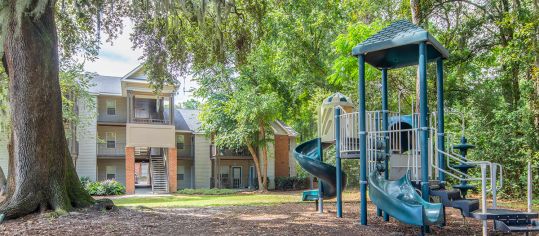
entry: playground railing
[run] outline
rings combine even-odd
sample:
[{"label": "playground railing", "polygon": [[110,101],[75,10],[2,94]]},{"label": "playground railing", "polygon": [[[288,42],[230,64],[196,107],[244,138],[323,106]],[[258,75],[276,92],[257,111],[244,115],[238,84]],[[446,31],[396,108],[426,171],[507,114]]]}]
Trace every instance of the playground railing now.
[{"label": "playground railing", "polygon": [[[412,115],[412,128],[408,129],[402,129],[400,113],[396,112],[382,111],[367,111],[365,115],[367,153],[366,154],[368,166],[366,171],[369,173],[376,170],[376,164],[381,163],[384,159],[389,157],[386,153],[392,154],[396,153],[407,156],[407,161],[406,166],[398,166],[407,168],[406,170],[411,172],[412,181],[420,179],[420,162],[419,121],[416,115]],[[497,191],[503,187],[503,168],[500,164],[487,161],[471,161],[456,153],[450,148],[445,151],[439,148],[436,139],[437,129],[433,128],[436,123],[436,115],[434,114],[429,122],[431,126],[428,144],[430,146],[429,151],[429,174],[429,178],[441,172],[460,181],[481,181],[481,185],[486,185],[490,181],[490,188],[486,188],[485,193],[491,192],[493,199],[493,207],[496,208],[496,201]],[[360,148],[359,133],[359,112],[353,112],[346,113],[344,109],[340,109],[344,112],[339,116],[340,128],[340,149],[341,155],[355,158],[359,157]],[[477,177],[454,168],[450,163],[454,163],[478,166],[482,168],[487,168],[488,172],[485,176]],[[383,118],[384,112],[387,112],[388,120],[393,120],[398,119],[397,122],[393,122],[387,131],[383,131]],[[439,154],[443,155],[445,159],[446,168],[441,168],[437,158]]]},{"label": "playground railing", "polygon": [[[437,143],[435,141],[433,146],[436,155],[429,156],[437,160],[438,153],[442,154],[445,158],[446,169],[441,168],[438,163],[433,160],[431,164],[438,172],[442,172],[460,181],[481,181],[481,186],[487,186],[487,182],[490,182],[490,188],[482,189],[482,199],[487,192],[491,192],[493,200],[491,205],[495,209],[497,205],[496,201],[497,195],[497,191],[503,187],[503,166],[497,163],[486,161],[471,161],[458,154],[444,151],[439,148]],[[474,177],[457,169],[452,167],[451,161],[461,164],[477,166],[481,168],[482,177]],[[488,168],[488,174],[483,174],[484,168]],[[431,128],[431,134],[436,133],[436,129]],[[499,167],[499,172],[497,171]]]}]

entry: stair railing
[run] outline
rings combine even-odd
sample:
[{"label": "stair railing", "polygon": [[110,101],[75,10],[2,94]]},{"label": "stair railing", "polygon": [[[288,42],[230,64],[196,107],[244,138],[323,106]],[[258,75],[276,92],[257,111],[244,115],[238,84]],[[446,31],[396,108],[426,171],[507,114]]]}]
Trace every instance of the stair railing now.
[{"label": "stair railing", "polygon": [[[436,153],[440,153],[445,156],[446,162],[446,167],[455,173],[448,171],[441,168],[432,161],[431,164],[433,168],[457,179],[461,181],[481,181],[482,202],[485,204],[481,206],[486,209],[486,198],[485,200],[487,192],[491,192],[493,200],[492,205],[493,209],[497,207],[497,191],[503,187],[503,166],[498,163],[491,162],[487,161],[471,161],[458,154],[454,153],[447,152],[440,150],[436,142],[433,149],[436,149]],[[450,165],[451,160],[455,161],[461,164],[480,166],[481,170],[481,178],[474,177],[455,168]],[[431,128],[431,135],[436,132],[436,128]],[[490,188],[486,188],[488,180],[490,183]],[[489,175],[487,179],[487,166],[489,171],[488,173]],[[499,167],[499,175],[496,173]],[[434,155],[430,157],[434,159]]]},{"label": "stair railing", "polygon": [[168,160],[169,156],[168,155],[168,151],[163,151],[163,164],[165,176],[166,182],[165,180],[166,186],[166,192],[169,192],[169,181],[168,175],[169,175],[167,166],[169,165]]}]

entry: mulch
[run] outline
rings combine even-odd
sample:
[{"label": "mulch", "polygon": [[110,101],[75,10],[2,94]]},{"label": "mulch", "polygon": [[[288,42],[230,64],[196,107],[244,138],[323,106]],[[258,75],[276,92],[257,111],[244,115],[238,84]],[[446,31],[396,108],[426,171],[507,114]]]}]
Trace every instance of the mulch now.
[{"label": "mulch", "polygon": [[[385,223],[382,218],[377,216],[373,205],[369,203],[369,226],[363,226],[359,225],[359,202],[346,202],[343,208],[343,219],[336,218],[334,202],[326,204],[324,209],[326,213],[322,214],[316,213],[314,203],[293,203],[268,206],[236,206],[222,207],[153,209],[147,208],[122,208],[112,211],[85,209],[73,212],[64,216],[54,217],[49,214],[34,214],[0,224],[0,235],[7,235],[178,235],[311,235],[374,235],[378,236],[401,235],[418,235],[420,231],[418,227],[402,224],[393,219]],[[448,209],[447,225],[442,228],[435,226],[430,227],[433,235],[481,235],[481,222],[470,219],[464,221],[457,210]]]}]

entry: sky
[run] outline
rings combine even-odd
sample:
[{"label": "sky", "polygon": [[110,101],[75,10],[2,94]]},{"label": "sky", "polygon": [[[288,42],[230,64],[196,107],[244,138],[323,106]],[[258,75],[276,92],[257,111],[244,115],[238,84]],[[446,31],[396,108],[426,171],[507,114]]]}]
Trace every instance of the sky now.
[{"label": "sky", "polygon": [[[85,70],[89,72],[93,72],[102,75],[122,77],[143,62],[139,59],[143,54],[141,48],[133,49],[133,44],[129,38],[131,33],[133,32],[133,23],[125,19],[123,33],[111,43],[105,41],[101,46],[98,57],[95,61],[87,61],[84,66]],[[198,86],[189,76],[185,78],[178,78],[181,84],[178,89],[178,93],[175,98],[176,103],[181,103],[192,97],[192,93],[183,91],[190,91]]]}]

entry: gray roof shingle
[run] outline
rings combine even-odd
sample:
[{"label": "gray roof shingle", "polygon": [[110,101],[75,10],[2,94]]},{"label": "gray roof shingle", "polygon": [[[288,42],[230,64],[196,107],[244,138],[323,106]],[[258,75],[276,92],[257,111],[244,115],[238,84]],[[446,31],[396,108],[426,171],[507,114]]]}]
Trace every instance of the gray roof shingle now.
[{"label": "gray roof shingle", "polygon": [[[175,118],[175,124],[176,130],[183,131],[190,131],[196,133],[202,132],[201,127],[201,123],[199,119],[198,120],[198,116],[200,112],[199,110],[181,109],[175,109],[174,120]],[[165,117],[168,117],[168,113],[169,113],[168,109],[165,109],[164,114]]]},{"label": "gray roof shingle", "polygon": [[96,75],[91,79],[90,84],[89,92],[92,93],[96,94],[115,95],[120,95],[122,94],[121,87],[121,77],[108,76]]},{"label": "gray roof shingle", "polygon": [[417,64],[418,52],[418,44],[421,42],[427,42],[427,59],[432,60],[438,58],[448,58],[449,52],[428,32],[422,28],[406,20],[399,20],[391,24],[374,35],[370,37],[353,48],[352,55],[357,56],[362,54],[366,54],[366,62],[378,68],[397,68]]}]

